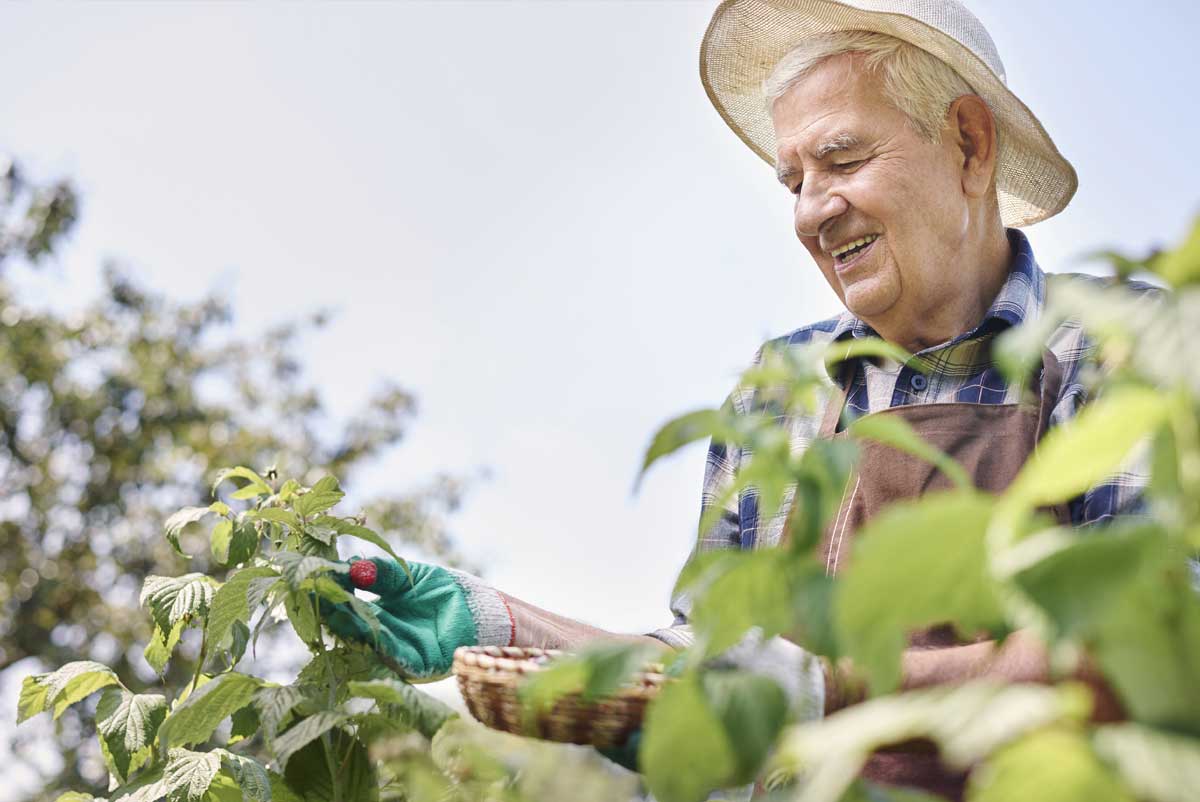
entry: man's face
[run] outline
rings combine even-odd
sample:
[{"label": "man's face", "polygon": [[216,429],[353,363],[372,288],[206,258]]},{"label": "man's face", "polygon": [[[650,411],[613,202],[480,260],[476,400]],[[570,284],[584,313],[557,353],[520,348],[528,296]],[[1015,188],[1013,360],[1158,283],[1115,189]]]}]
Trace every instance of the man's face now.
[{"label": "man's face", "polygon": [[[955,261],[967,232],[969,217],[962,181],[962,152],[947,135],[938,145],[926,142],[903,114],[884,98],[877,79],[862,68],[860,55],[844,54],[825,61],[774,103],[772,113],[778,148],[777,159],[781,180],[795,195],[795,232],[848,310],[871,324],[907,325],[964,288],[965,273]],[[834,254],[838,249],[863,238],[878,238],[854,252]]]}]

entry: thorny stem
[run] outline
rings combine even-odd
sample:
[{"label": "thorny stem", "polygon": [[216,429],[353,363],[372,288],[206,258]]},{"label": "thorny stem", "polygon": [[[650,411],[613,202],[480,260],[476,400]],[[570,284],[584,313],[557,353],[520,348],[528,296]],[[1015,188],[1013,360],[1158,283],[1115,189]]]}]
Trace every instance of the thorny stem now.
[{"label": "thorny stem", "polygon": [[207,626],[202,631],[202,640],[197,659],[196,668],[189,693],[189,696],[196,691],[206,656],[207,644]]}]

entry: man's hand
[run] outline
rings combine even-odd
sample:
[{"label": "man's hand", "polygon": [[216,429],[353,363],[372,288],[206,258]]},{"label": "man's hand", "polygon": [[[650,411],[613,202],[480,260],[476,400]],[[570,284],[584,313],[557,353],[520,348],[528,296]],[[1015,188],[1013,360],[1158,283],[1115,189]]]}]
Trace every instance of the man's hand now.
[{"label": "man's hand", "polygon": [[363,589],[379,595],[378,602],[368,603],[381,623],[377,641],[368,622],[346,604],[323,604],[324,623],[339,637],[372,645],[412,679],[426,681],[442,678],[450,673],[454,650],[461,646],[488,645],[510,645],[513,640],[515,623],[507,604],[500,593],[470,574],[427,564],[410,562],[411,582],[398,563],[389,559],[373,558],[368,560],[351,559],[349,578],[337,577],[348,590]]}]

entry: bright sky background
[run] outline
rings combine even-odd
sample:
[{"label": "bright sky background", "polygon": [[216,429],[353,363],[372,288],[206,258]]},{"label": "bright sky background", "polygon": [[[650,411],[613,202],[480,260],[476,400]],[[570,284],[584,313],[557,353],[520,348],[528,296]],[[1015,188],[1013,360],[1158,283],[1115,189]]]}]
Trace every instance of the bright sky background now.
[{"label": "bright sky background", "polygon": [[[695,532],[704,454],[699,445],[653,470],[637,496],[630,493],[642,454],[656,426],[684,410],[719,404],[762,340],[839,311],[836,299],[790,231],[790,196],[712,111],[698,80],[698,45],[715,2],[308,4],[6,4],[0,7],[0,146],[45,178],[71,176],[84,194],[82,225],[61,261],[36,279],[35,301],[70,306],[92,297],[103,261],[117,259],[150,285],[182,299],[217,289],[234,300],[239,328],[249,335],[284,317],[329,305],[338,313],[332,325],[308,342],[309,371],[338,415],[356,408],[377,380],[395,378],[419,396],[420,413],[407,441],[350,488],[362,493],[414,486],[436,471],[491,471],[453,522],[458,541],[496,586],[541,606],[614,630],[644,631],[668,624],[667,595]],[[1193,2],[1098,3],[1081,0],[976,0],[969,2],[997,42],[1012,87],[1041,120],[1080,175],[1080,190],[1066,213],[1028,230],[1043,268],[1066,271],[1074,256],[1104,246],[1139,250],[1178,238],[1200,206],[1196,157],[1199,7]]]}]

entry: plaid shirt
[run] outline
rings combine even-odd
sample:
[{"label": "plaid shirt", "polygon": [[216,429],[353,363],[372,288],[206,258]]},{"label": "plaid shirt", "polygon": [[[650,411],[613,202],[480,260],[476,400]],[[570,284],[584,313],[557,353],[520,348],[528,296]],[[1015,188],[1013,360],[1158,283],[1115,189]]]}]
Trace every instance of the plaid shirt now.
[{"label": "plaid shirt", "polygon": [[[918,352],[929,372],[923,375],[906,366],[859,359],[847,390],[847,406],[853,414],[865,414],[905,405],[951,402],[987,404],[1018,403],[1026,383],[1007,381],[990,356],[993,338],[1003,331],[1039,316],[1044,306],[1047,278],[1036,262],[1028,239],[1018,229],[1007,229],[1014,255],[1010,273],[978,327],[946,343]],[[779,512],[766,522],[759,519],[757,491],[749,487],[727,505],[718,522],[696,543],[699,552],[725,548],[751,549],[778,545],[793,492],[786,493]],[[1138,511],[1148,476],[1147,465],[1134,464],[1070,502],[1071,519],[1078,526],[1093,524]],[[1063,382],[1051,416],[1051,427],[1074,417],[1088,397],[1080,376],[1094,350],[1078,324],[1068,320],[1054,331],[1045,344],[1063,367]],[[831,342],[844,339],[878,336],[868,325],[846,311],[837,316],[796,330],[765,345],[756,358],[757,363],[766,347]],[[734,481],[735,474],[750,453],[713,441],[707,456],[702,502],[705,513]],[[786,418],[793,452],[802,452],[816,437],[825,409],[821,403],[812,414]],[[686,624],[690,601],[684,596],[671,599],[676,625],[652,634],[676,646],[685,646],[692,640]],[[753,391],[738,386],[725,402],[742,415],[758,408]],[[1136,290],[1156,292],[1149,284],[1133,284]],[[1090,276],[1075,275],[1071,278],[1098,280]]]}]

